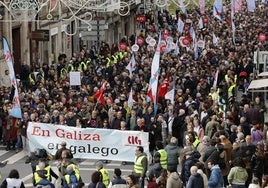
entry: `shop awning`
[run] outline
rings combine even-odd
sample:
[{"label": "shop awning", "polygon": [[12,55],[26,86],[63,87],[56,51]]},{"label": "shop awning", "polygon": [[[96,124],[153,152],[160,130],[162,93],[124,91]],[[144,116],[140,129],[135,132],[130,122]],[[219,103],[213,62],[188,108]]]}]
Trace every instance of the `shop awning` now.
[{"label": "shop awning", "polygon": [[258,91],[264,91],[262,92],[267,91],[268,91],[268,89],[264,88],[267,87],[268,87],[268,79],[261,79],[257,80],[252,80],[248,88],[248,90],[254,92],[256,88],[257,89],[263,89]]},{"label": "shop awning", "polygon": [[260,72],[262,73],[258,74],[258,77],[267,77],[268,76],[268,72]]}]

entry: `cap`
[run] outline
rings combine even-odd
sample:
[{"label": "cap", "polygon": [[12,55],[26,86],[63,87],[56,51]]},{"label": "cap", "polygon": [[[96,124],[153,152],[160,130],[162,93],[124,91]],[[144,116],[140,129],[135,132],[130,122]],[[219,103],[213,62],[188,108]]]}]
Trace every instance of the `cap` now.
[{"label": "cap", "polygon": [[103,168],[103,162],[102,161],[98,161],[97,163],[96,161],[96,167]]}]

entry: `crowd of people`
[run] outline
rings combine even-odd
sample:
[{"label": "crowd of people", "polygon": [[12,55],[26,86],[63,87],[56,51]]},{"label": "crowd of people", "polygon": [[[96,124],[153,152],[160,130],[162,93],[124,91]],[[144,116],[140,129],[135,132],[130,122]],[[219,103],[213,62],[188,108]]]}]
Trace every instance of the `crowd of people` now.
[{"label": "crowd of people", "polygon": [[[167,10],[158,11],[157,16],[147,15],[148,20],[138,35],[123,37],[119,43],[127,48],[122,49],[121,45],[114,45],[110,48],[104,41],[99,48],[83,46],[79,53],[74,53],[71,60],[63,53],[58,56],[58,62],[51,64],[45,62],[32,68],[24,61],[21,66],[21,71],[17,76],[19,80],[19,95],[23,117],[19,119],[10,116],[9,112],[12,107],[14,91],[11,84],[8,70],[1,76],[0,89],[0,140],[5,145],[7,150],[14,149],[18,152],[25,147],[27,137],[26,133],[28,121],[50,123],[75,127],[82,127],[144,131],[149,133],[149,150],[153,160],[149,161],[145,155],[138,160],[139,156],[144,154],[143,148],[137,148],[138,152],[134,167],[134,173],[129,176],[127,181],[132,182],[133,186],[144,186],[144,181],[148,178],[148,187],[219,187],[231,185],[235,187],[250,187],[254,182],[261,187],[266,187],[268,179],[268,164],[265,159],[268,154],[267,145],[267,123],[265,123],[265,98],[260,94],[253,95],[246,90],[250,83],[256,76],[256,67],[253,61],[255,51],[264,51],[268,49],[268,40],[259,39],[260,34],[268,34],[268,7],[266,3],[257,1],[254,12],[247,11],[246,3],[242,3],[242,9],[231,18],[231,3],[227,1],[224,5],[224,10],[221,14],[221,20],[213,17],[212,10],[207,9],[205,14],[200,14],[199,10],[193,9],[187,14],[177,11],[177,16],[171,16]],[[157,102],[157,110],[147,94],[151,76],[151,67],[154,55],[156,50],[146,42],[148,36],[158,41],[159,32],[165,33],[175,42],[178,48],[168,51],[161,51],[159,66],[159,84],[167,82],[169,90],[175,88],[174,102],[159,95]],[[102,187],[109,187],[109,181],[102,171],[103,165],[99,164],[99,168],[92,176],[92,182]],[[33,176],[41,181],[47,166],[46,162],[40,160],[33,168]],[[81,71],[81,86],[70,86],[69,71]],[[67,172],[74,173],[79,172],[74,165],[70,165],[71,161],[65,160],[67,165],[63,176],[72,177]],[[204,44],[194,49],[193,29],[198,40],[202,40]],[[135,62],[133,72],[126,68],[131,59],[134,54]],[[131,47],[135,44],[138,37],[144,40],[139,43],[138,51],[131,51]],[[104,85],[103,100],[95,95]],[[183,31],[178,31],[178,18],[184,23]],[[9,178],[18,178],[18,172],[12,171]],[[187,38],[188,44],[181,44],[181,37]],[[133,104],[127,103],[132,90]],[[120,177],[120,169],[115,169],[115,177]],[[241,99],[235,97],[237,92],[243,92]],[[99,185],[101,172],[104,185]],[[232,18],[236,28],[234,34],[232,28]],[[148,170],[150,174],[146,174],[147,165],[153,163]],[[63,185],[67,185],[69,181],[67,178]],[[204,26],[199,25],[201,18]],[[266,67],[261,68],[264,72]]]}]

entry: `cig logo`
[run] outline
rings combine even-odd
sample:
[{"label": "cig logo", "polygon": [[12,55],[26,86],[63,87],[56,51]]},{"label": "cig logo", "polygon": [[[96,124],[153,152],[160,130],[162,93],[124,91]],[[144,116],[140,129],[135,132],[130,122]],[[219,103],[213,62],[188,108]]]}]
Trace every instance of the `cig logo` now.
[{"label": "cig logo", "polygon": [[141,145],[141,139],[140,141],[139,137],[135,136],[129,136],[128,139],[128,143],[132,145]]}]

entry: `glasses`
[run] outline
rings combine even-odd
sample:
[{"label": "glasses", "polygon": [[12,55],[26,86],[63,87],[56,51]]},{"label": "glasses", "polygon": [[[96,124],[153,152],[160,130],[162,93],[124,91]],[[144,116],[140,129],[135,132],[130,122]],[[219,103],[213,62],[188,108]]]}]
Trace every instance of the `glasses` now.
[{"label": "glasses", "polygon": [[107,122],[102,122],[105,123],[109,123]]}]

